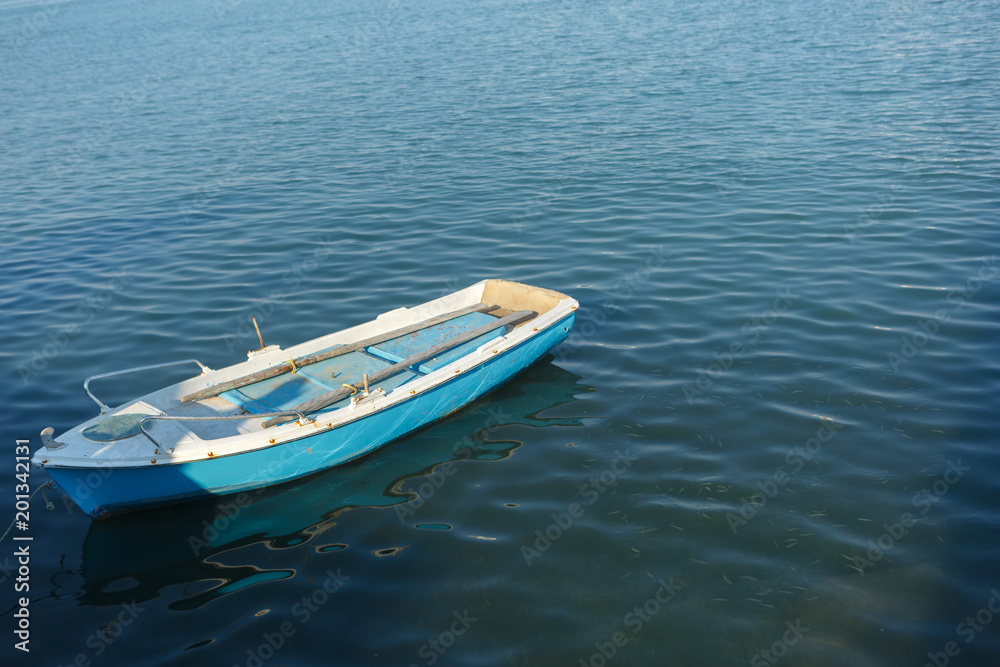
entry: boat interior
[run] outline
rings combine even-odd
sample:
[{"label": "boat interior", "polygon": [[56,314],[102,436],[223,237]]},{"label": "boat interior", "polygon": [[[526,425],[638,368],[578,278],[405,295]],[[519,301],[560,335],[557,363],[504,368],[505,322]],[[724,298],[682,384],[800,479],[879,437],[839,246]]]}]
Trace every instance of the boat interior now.
[{"label": "boat interior", "polygon": [[[375,379],[369,390],[388,392],[446,366],[556,306],[565,296],[553,291],[503,280],[490,280],[484,282],[479,303],[351,344],[334,345],[290,364],[284,361],[284,368],[258,378],[252,375],[197,392],[170,406],[168,415],[180,418],[217,418],[203,421],[148,421],[145,428],[161,442],[174,444],[219,438],[262,430],[260,416],[304,408],[331,395],[339,397],[323,407],[325,411],[347,406],[363,391],[365,378]],[[93,441],[112,441],[138,434],[141,418],[161,411],[140,401],[84,430],[83,435]],[[220,415],[245,415],[246,419],[217,420]]]},{"label": "boat interior", "polygon": [[[493,312],[469,312],[451,320],[299,368],[294,372],[286,373],[221,393],[221,398],[250,413],[268,413],[294,409],[303,403],[348,385],[352,386],[363,379],[366,374],[370,377],[423,351],[446,342],[462,334],[498,320]],[[505,326],[501,325],[493,330],[419,364],[410,366],[380,382],[377,388],[388,392],[408,382],[419,375],[426,375],[468,354],[487,342],[505,333]],[[331,409],[345,405],[351,400],[349,396],[329,406]]]}]

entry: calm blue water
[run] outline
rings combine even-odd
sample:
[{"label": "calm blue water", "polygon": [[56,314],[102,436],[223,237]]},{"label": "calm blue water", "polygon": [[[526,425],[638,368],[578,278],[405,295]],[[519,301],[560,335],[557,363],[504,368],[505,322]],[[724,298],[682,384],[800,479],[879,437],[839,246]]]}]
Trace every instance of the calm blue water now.
[{"label": "calm blue water", "polygon": [[[11,665],[740,665],[988,665],[1000,661],[1000,453],[1000,265],[999,5],[992,2],[705,2],[656,0],[458,1],[68,0],[0,3],[0,154],[2,431],[1,528],[14,518],[14,443],[53,425],[59,433],[96,413],[80,384],[90,374],[193,356],[214,367],[235,363],[256,343],[248,318],[256,314],[267,342],[289,345],[496,276],[567,291],[583,304],[573,338],[531,371],[470,408],[350,466],[265,492],[92,523],[55,490],[51,513],[37,497],[31,515],[30,656],[14,649],[15,545],[0,544],[0,656]],[[120,401],[176,377],[132,377],[96,387],[106,402]]]}]

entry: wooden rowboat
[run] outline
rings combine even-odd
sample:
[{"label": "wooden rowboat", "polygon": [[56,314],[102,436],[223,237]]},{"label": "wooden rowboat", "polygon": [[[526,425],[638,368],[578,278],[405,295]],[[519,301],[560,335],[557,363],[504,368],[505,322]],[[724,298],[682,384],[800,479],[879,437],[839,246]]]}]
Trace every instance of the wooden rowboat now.
[{"label": "wooden rowboat", "polygon": [[[390,311],[369,322],[284,349],[274,344],[249,353],[247,361],[215,371],[192,359],[92,376],[83,383],[87,394],[100,406],[102,414],[54,438],[51,427],[42,432],[43,447],[32,458],[92,517],[183,501],[202,496],[232,493],[288,481],[352,460],[458,409],[518,374],[564,340],[572,327],[578,302],[562,293],[503,280],[486,280],[454,293],[414,307]],[[110,409],[89,390],[93,380],[185,363],[200,365],[203,373]]]}]

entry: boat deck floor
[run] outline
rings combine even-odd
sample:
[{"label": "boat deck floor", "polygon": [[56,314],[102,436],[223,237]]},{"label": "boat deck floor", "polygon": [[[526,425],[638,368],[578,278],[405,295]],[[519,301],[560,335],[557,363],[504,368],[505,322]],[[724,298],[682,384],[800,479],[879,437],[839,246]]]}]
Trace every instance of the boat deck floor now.
[{"label": "boat deck floor", "polygon": [[[362,380],[365,374],[372,375],[415,354],[497,319],[493,314],[473,312],[424,329],[300,368],[296,370],[221,393],[217,398],[204,399],[179,406],[171,414],[192,416],[209,413],[248,413],[247,421],[216,421],[184,422],[184,428],[188,433],[201,439],[217,438],[261,429],[253,415],[292,409],[306,401]],[[420,376],[433,372],[474,351],[487,342],[504,334],[503,326],[390,377],[370,388],[389,392]],[[348,405],[352,398],[348,397],[326,408],[334,409]]]}]

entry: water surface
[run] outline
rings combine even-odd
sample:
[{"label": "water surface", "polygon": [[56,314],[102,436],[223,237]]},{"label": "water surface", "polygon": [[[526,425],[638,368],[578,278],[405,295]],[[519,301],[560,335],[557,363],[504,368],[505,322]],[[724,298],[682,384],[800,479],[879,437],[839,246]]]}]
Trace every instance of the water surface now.
[{"label": "water surface", "polygon": [[[4,664],[213,665],[853,665],[993,664],[1000,658],[1000,635],[989,605],[999,587],[998,326],[998,6],[987,2],[673,2],[657,0],[291,2],[74,0],[0,5],[0,213],[4,290],[0,292],[5,452],[50,424],[61,432],[96,413],[80,386],[87,375],[192,356],[216,368],[238,361],[257,342],[248,319],[255,314],[267,341],[287,346],[495,276],[566,291],[582,302],[573,338],[528,372],[468,409],[348,466],[258,494],[207,501],[92,524],[56,490],[52,513],[36,498],[31,521],[31,655],[13,649],[13,545],[0,545]],[[181,376],[126,378],[97,387],[106,402],[121,401]],[[14,475],[6,474],[0,492],[13,506]]]}]

